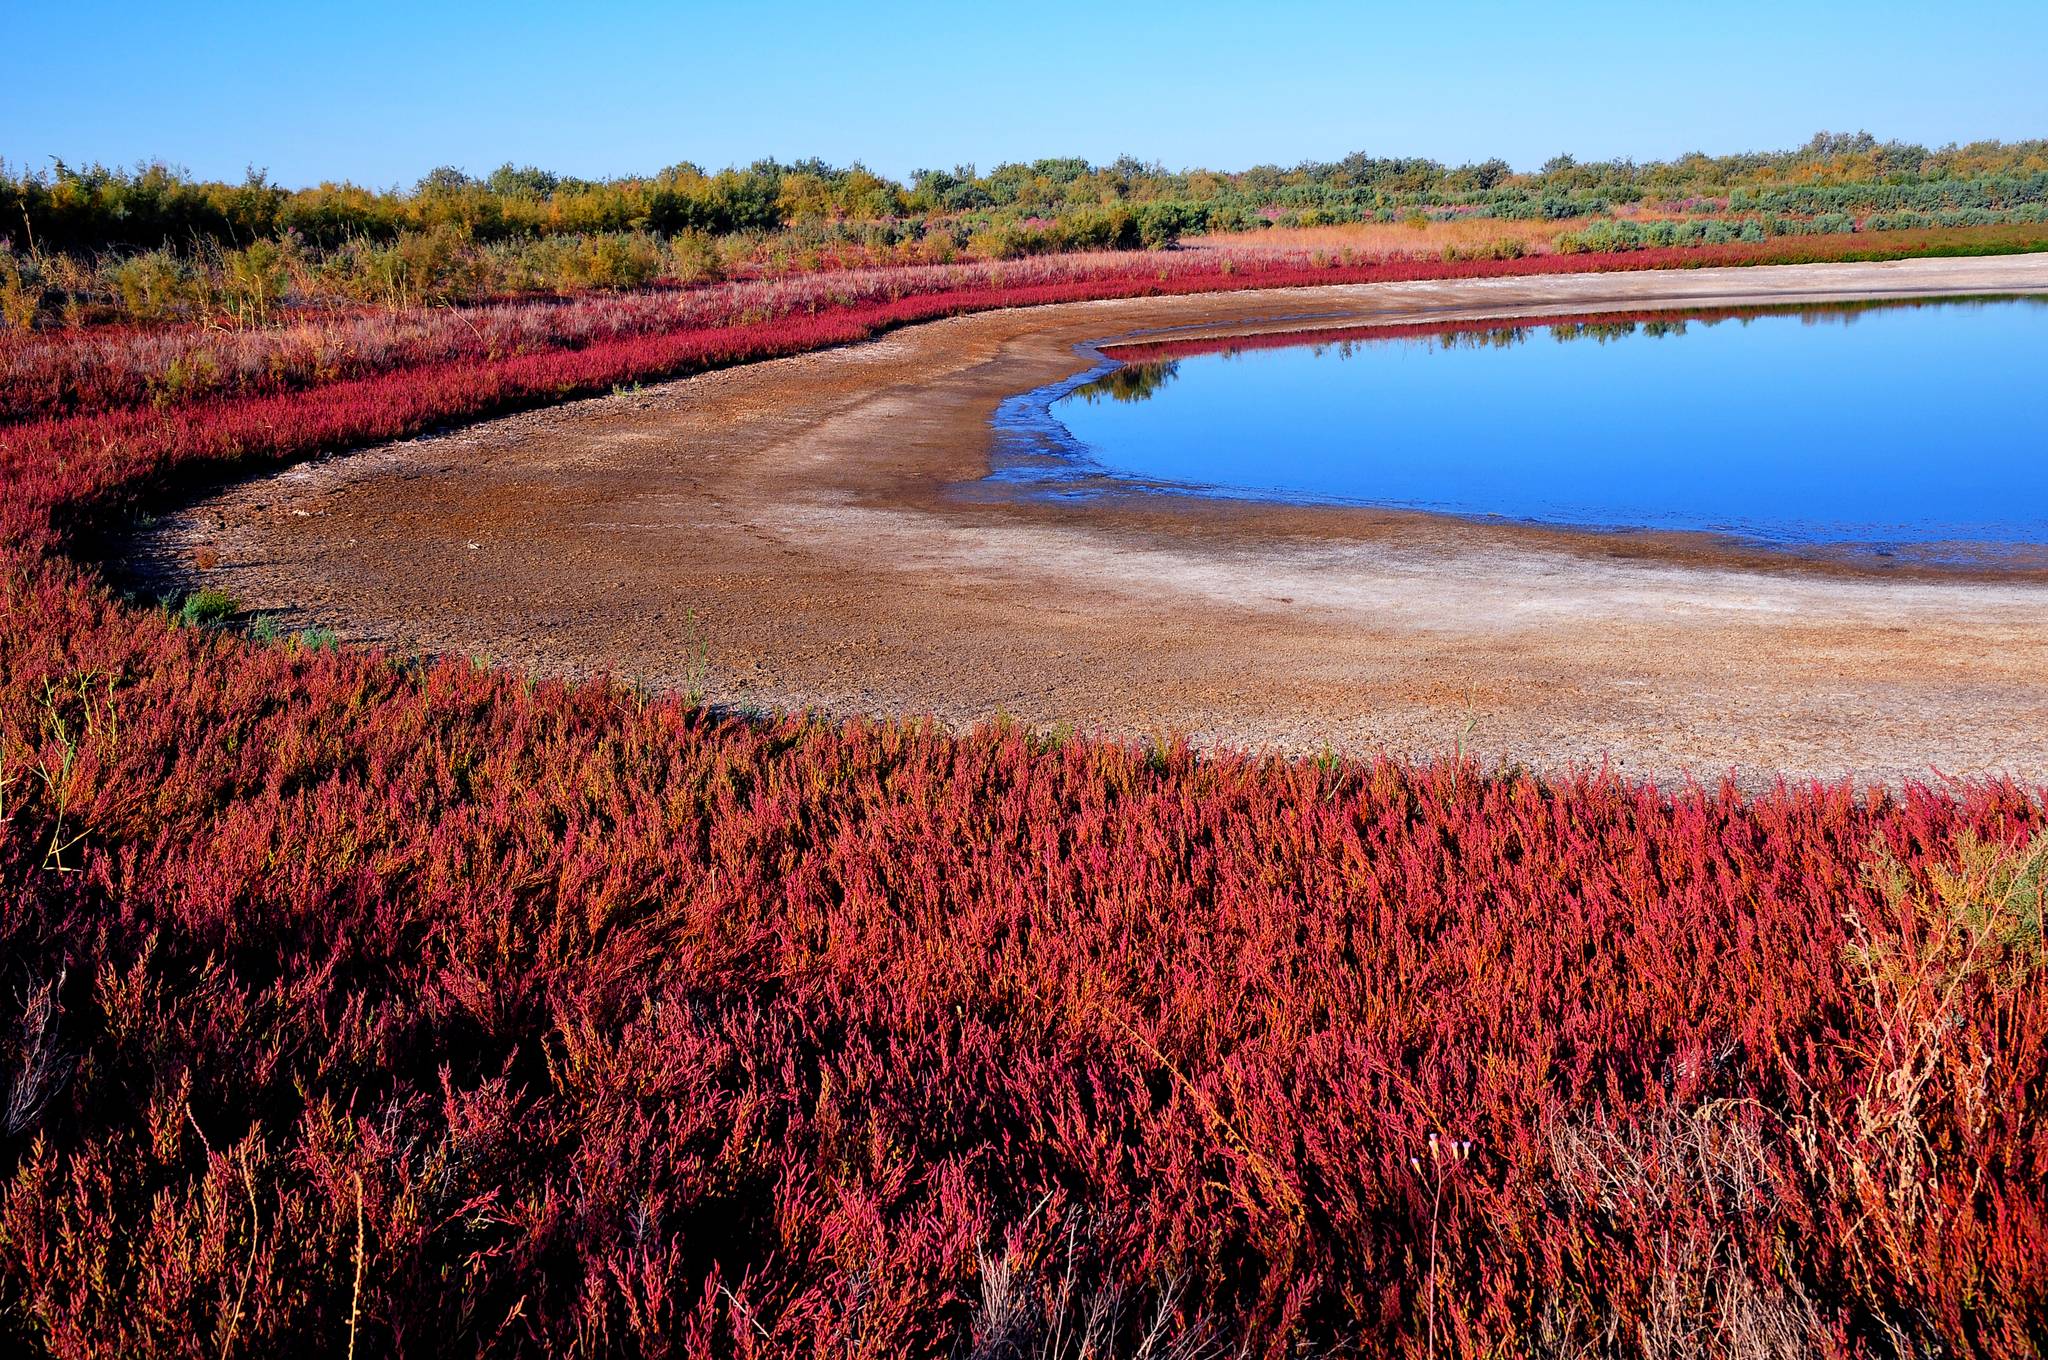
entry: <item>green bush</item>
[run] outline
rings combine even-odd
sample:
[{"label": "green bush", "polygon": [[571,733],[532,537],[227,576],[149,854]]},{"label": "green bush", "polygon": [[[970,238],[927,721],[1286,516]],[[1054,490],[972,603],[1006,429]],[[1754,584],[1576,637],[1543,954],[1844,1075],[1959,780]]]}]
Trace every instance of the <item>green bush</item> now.
[{"label": "green bush", "polygon": [[179,315],[190,301],[187,266],[168,249],[158,249],[125,258],[115,268],[110,279],[124,311],[135,319],[145,321],[164,321]]},{"label": "green bush", "polygon": [[42,303],[44,291],[39,263],[32,258],[22,259],[10,248],[0,244],[0,327],[27,329],[33,326]]},{"label": "green bush", "polygon": [[206,588],[188,594],[175,615],[176,622],[183,627],[207,627],[216,626],[230,619],[238,610],[238,604],[234,597],[218,589]]},{"label": "green bush", "polygon": [[264,323],[283,301],[291,285],[291,266],[297,261],[296,239],[288,236],[284,241],[260,240],[243,249],[224,252],[222,259],[222,290],[238,321],[245,323]]},{"label": "green bush", "polygon": [[717,281],[725,275],[725,262],[715,240],[702,231],[686,231],[673,236],[668,243],[670,274],[680,282],[689,283]]}]

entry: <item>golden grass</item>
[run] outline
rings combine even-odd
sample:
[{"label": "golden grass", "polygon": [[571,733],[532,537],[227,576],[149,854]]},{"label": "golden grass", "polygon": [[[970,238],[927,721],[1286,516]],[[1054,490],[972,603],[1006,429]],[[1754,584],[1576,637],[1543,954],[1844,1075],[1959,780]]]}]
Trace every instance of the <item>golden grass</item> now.
[{"label": "golden grass", "polygon": [[1519,241],[1527,254],[1550,254],[1559,235],[1584,228],[1592,218],[1576,218],[1557,221],[1530,222],[1484,219],[1445,221],[1343,224],[1302,227],[1278,227],[1238,233],[1222,233],[1186,238],[1182,243],[1186,248],[1267,249],[1275,251],[1349,251],[1375,256],[1398,252],[1439,253],[1447,245],[1467,252],[1500,241]]}]

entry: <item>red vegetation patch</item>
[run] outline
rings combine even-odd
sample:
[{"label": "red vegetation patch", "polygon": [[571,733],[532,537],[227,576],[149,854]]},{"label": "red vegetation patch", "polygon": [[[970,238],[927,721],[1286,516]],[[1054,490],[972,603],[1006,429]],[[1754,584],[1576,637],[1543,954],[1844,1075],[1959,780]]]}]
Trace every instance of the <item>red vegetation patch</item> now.
[{"label": "red vegetation patch", "polygon": [[916,726],[720,720],[610,685],[537,685],[467,665],[249,641],[127,606],[58,553],[184,476],[386,437],[631,380],[850,339],[919,317],[1066,293],[950,293],[513,356],[469,356],[289,391],[30,420],[0,433],[0,1332],[24,1353],[1024,1354],[1093,1326],[1118,1353],[1212,1340],[1270,1356],[1341,1343],[1371,1355],[1485,1355],[1693,1345],[1726,1353],[1759,1336],[1827,1355],[2029,1353],[2048,1299],[2048,993],[2041,984],[2043,797],[2006,786],[1869,795],[1812,787],[1757,797],[1425,767],[1264,763],[986,731],[958,740]]}]

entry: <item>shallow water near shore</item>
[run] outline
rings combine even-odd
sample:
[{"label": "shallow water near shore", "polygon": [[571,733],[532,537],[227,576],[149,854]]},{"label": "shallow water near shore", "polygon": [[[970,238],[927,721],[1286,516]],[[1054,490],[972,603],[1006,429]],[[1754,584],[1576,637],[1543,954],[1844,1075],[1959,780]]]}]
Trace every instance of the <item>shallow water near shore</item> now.
[{"label": "shallow water near shore", "polygon": [[1074,478],[1238,498],[1379,506],[1588,529],[1702,532],[1759,543],[1996,566],[2001,559],[2037,560],[2048,541],[2048,434],[2043,423],[2042,374],[2048,371],[2048,307],[2040,298],[2001,298],[1475,326],[1422,334],[1249,338],[1135,350],[1155,356],[1117,363],[1009,403],[997,419],[1063,456],[1013,462],[998,475],[1072,490]]}]

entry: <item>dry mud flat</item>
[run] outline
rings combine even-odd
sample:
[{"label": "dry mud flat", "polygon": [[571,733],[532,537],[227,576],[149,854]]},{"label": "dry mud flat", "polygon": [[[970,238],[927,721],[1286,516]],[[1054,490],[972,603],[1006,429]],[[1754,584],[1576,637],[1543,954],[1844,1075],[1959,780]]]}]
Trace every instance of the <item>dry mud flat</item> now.
[{"label": "dry mud flat", "polygon": [[1983,579],[1740,554],[1699,539],[1582,535],[1384,512],[1110,495],[1062,502],[987,493],[992,414],[1000,399],[1082,370],[1076,344],[1169,327],[1188,335],[1585,310],[2048,290],[2048,256],[1355,286],[1072,305],[993,313],[919,326],[867,344],[729,370],[311,464],[232,488],[166,521],[136,552],[144,571],[190,585],[192,553],[211,546],[222,561],[203,578],[254,608],[414,650],[477,656],[551,675],[613,674],[763,708],[934,717],[958,725],[998,715],[1117,736],[1187,735],[1199,743],[1244,748],[1427,756],[1463,748],[1552,770],[1607,761],[1628,773],[1765,783],[1777,775],[1895,781],[1936,772],[2048,781],[2048,582],[2039,574]]}]

